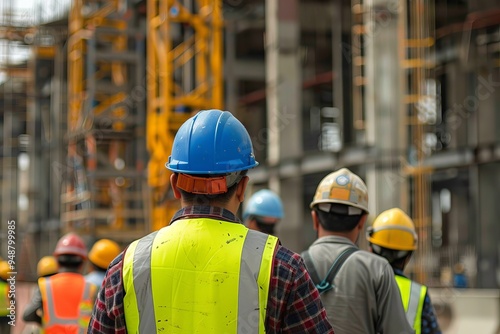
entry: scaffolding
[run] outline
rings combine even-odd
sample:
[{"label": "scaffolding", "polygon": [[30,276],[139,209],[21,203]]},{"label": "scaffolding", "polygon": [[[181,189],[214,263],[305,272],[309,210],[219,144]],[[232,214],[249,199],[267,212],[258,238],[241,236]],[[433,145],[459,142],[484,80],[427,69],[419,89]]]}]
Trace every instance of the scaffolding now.
[{"label": "scaffolding", "polygon": [[67,153],[65,186],[61,199],[61,219],[64,230],[75,230],[95,238],[109,237],[118,241],[127,242],[149,231],[144,169],[147,158],[144,151],[145,143],[145,31],[141,27],[141,16],[124,0],[107,1],[74,1],[69,15],[68,58],[68,86]]},{"label": "scaffolding", "polygon": [[[76,230],[96,237],[107,235],[124,241],[135,238],[167,225],[179,205],[169,190],[169,173],[165,167],[176,131],[193,112],[207,107],[222,108],[222,10],[220,1],[148,1],[146,13],[130,8],[130,2],[123,0],[108,1],[74,1],[69,20],[68,57],[68,152],[66,188],[62,196],[62,222],[67,230]],[[147,181],[145,176],[147,163]]]},{"label": "scaffolding", "polygon": [[[26,42],[33,29],[26,24],[31,22],[27,19],[31,12],[21,12],[16,6],[14,1],[3,1],[0,5],[0,112],[1,121],[0,136],[2,149],[0,153],[0,188],[1,218],[4,224],[0,224],[0,241],[1,245],[7,245],[7,222],[14,221],[18,240],[21,243],[28,216],[28,187],[26,178],[22,178],[26,172],[26,152],[28,148],[26,133],[28,117],[28,108],[27,99],[32,83],[32,78],[29,71],[27,58],[29,49]],[[7,247],[0,249],[0,256],[7,258]]]},{"label": "scaffolding", "polygon": [[[392,2],[383,0],[369,3],[362,0],[351,0],[352,21],[350,54],[352,58],[352,80],[353,126],[355,130],[366,131],[366,136],[381,153],[377,161],[379,171],[372,171],[374,191],[377,210],[381,211],[397,205],[409,212],[414,221],[418,236],[418,249],[408,270],[421,282],[426,282],[425,273],[432,271],[432,266],[431,205],[430,170],[425,164],[433,149],[429,145],[430,128],[436,119],[436,84],[433,71],[435,65],[432,59],[434,41],[433,12],[434,4],[432,0],[407,1]],[[379,191],[387,188],[388,182],[394,193],[400,191],[400,196],[390,199]],[[393,66],[388,62],[398,62],[401,67]],[[389,49],[392,54],[382,53]],[[375,89],[376,84],[385,85]]]},{"label": "scaffolding", "polygon": [[430,175],[433,169],[426,165],[426,161],[432,150],[427,137],[430,133],[430,126],[436,122],[436,83],[434,79],[434,70],[435,64],[433,60],[434,34],[434,0],[420,0],[408,2],[408,8],[403,8],[402,13],[408,20],[401,30],[406,38],[401,46],[401,53],[403,57],[401,64],[407,75],[408,85],[408,92],[403,101],[408,107],[408,112],[410,162],[403,167],[412,180],[413,196],[411,212],[419,238],[416,256],[414,262],[414,271],[419,282],[427,282],[426,273],[433,271],[429,266],[432,262],[431,205],[431,198]]}]

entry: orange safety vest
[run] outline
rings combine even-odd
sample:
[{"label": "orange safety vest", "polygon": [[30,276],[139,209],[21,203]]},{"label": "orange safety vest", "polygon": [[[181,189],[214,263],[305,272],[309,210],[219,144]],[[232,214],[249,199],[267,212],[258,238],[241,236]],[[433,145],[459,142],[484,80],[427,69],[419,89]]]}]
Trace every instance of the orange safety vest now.
[{"label": "orange safety vest", "polygon": [[61,333],[85,333],[89,323],[92,309],[95,299],[97,291],[97,287],[90,283],[86,282],[83,275],[76,273],[59,273],[50,277],[40,278],[38,282],[42,298],[43,310],[42,325],[46,334]]}]

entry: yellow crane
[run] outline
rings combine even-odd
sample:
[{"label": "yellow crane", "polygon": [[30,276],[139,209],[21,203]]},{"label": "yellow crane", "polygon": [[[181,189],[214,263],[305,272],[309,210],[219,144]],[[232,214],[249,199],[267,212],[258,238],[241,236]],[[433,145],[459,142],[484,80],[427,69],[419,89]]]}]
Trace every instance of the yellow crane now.
[{"label": "yellow crane", "polygon": [[[168,195],[170,173],[165,166],[171,151],[174,136],[181,124],[190,116],[190,112],[208,108],[222,108],[223,100],[223,64],[222,35],[223,21],[221,0],[198,0],[193,2],[193,8],[189,8],[180,1],[168,0],[148,0],[147,7],[148,37],[147,63],[148,76],[147,145],[150,156],[148,168],[148,181],[152,191],[152,226],[154,230],[168,225],[169,220],[177,208],[177,202]],[[171,39],[174,24],[181,24],[186,33],[178,43]],[[177,77],[184,67],[191,69],[187,76],[191,74],[194,79],[183,77],[180,83]]]}]

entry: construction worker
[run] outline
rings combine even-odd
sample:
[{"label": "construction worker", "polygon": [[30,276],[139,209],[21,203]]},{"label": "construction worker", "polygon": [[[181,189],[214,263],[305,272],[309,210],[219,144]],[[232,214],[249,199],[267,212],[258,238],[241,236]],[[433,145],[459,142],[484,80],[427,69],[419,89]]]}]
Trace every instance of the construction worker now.
[{"label": "construction worker", "polygon": [[405,277],[403,273],[405,267],[411,259],[413,251],[417,249],[417,236],[414,224],[412,220],[405,212],[398,208],[392,208],[381,213],[374,221],[371,227],[368,228],[366,237],[369,242],[370,248],[372,252],[383,257],[388,260],[393,269],[398,286],[400,290],[403,304],[406,314],[408,320],[415,330],[416,334],[439,334],[441,333],[433,307],[425,285],[421,285]]},{"label": "construction worker", "polygon": [[245,128],[231,113],[218,110],[205,110],[188,119],[179,129],[173,141],[172,152],[166,165],[173,173],[170,178],[173,193],[183,207],[173,217],[169,225],[134,242],[110,265],[93,311],[88,333],[137,333],[146,334],[166,332],[191,333],[333,333],[317,290],[314,286],[299,255],[281,246],[277,238],[245,227],[235,215],[244,197],[248,179],[246,171],[256,166],[251,140]]},{"label": "construction worker", "polygon": [[11,324],[10,326],[9,323],[12,319],[9,317],[10,313],[11,303],[11,298],[9,298],[9,283],[7,280],[10,276],[11,269],[7,261],[0,261],[0,333],[10,333]]},{"label": "construction worker", "polygon": [[[37,274],[38,278],[45,277],[49,277],[57,273],[59,268],[58,267],[57,259],[53,256],[43,256],[39,261],[37,265]],[[27,333],[34,334],[43,333],[39,323],[28,324],[24,331]],[[35,291],[39,288],[35,288],[34,291]]]},{"label": "construction worker", "polygon": [[55,333],[78,333],[87,328],[91,309],[98,289],[95,285],[85,282],[85,277],[81,274],[87,255],[87,249],[82,239],[74,233],[69,233],[60,238],[53,253],[58,263],[59,272],[49,277],[41,277],[38,281],[38,288],[35,292],[30,303],[24,311],[23,320],[27,322],[36,322],[40,324],[46,334]]},{"label": "construction worker", "polygon": [[114,258],[120,254],[121,250],[119,245],[115,242],[109,239],[101,239],[95,242],[89,253],[88,258],[92,266],[91,272],[85,276],[86,281],[92,283],[100,288],[104,279],[105,273],[109,265]]},{"label": "construction worker", "polygon": [[275,235],[275,227],[280,222],[284,215],[282,202],[278,195],[270,190],[264,189],[258,191],[252,195],[247,204],[243,213],[243,219],[246,226],[251,229],[263,232],[268,234]]},{"label": "construction worker", "polygon": [[319,237],[302,255],[312,278],[319,290],[328,315],[336,334],[364,334],[387,333],[407,334],[413,332],[406,319],[399,292],[392,269],[387,260],[358,248],[355,243],[364,227],[368,213],[368,202],[367,187],[361,178],[346,168],[342,168],[324,177],[318,186],[310,206],[313,226]]},{"label": "construction worker", "polygon": [[37,265],[37,274],[38,278],[43,277],[48,277],[53,275],[57,273],[58,271],[58,263],[55,257],[53,256],[43,256],[39,261]]}]

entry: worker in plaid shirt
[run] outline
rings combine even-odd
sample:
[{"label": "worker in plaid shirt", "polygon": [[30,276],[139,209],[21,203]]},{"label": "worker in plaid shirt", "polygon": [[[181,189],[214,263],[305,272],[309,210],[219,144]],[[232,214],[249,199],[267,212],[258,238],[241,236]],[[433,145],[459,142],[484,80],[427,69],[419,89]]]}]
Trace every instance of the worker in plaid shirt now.
[{"label": "worker in plaid shirt", "polygon": [[276,237],[246,228],[235,215],[243,199],[248,179],[246,172],[257,165],[249,135],[241,123],[228,112],[208,110],[200,112],[185,122],[176,134],[167,168],[173,172],[170,179],[174,195],[181,201],[182,209],[175,214],[169,225],[134,242],[111,263],[93,310],[88,333],[300,333],[333,333],[318,293],[300,256],[282,246]]}]

